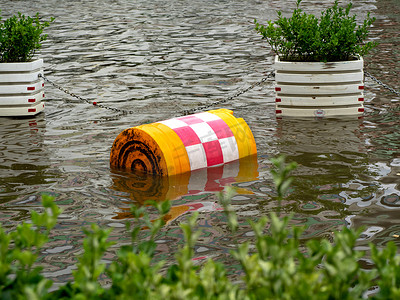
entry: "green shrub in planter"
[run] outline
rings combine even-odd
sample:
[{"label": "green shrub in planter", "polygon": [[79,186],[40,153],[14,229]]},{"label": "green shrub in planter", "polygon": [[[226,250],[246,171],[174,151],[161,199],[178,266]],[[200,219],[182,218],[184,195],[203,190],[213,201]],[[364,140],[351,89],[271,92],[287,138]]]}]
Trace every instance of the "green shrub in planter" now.
[{"label": "green shrub in planter", "polygon": [[0,62],[27,62],[31,60],[36,51],[40,49],[43,41],[47,40],[47,35],[43,34],[44,29],[50,25],[50,22],[54,22],[54,17],[49,21],[40,21],[38,12],[34,17],[27,17],[19,12],[18,16],[14,15],[0,24]]},{"label": "green shrub in planter", "polygon": [[337,61],[346,61],[351,59],[356,56],[363,56],[376,46],[377,42],[366,41],[369,32],[369,28],[375,20],[369,13],[361,25],[357,25],[356,16],[349,14],[353,3],[349,3],[346,8],[339,7],[338,0],[335,1],[333,6],[323,11],[320,17],[318,18],[312,14],[308,14],[302,11],[299,7],[302,0],[297,0],[297,6],[290,18],[283,17],[282,12],[278,10],[278,19],[274,22],[269,20],[266,26],[262,25],[255,20],[255,28],[267,41],[275,53],[279,56],[281,60],[288,61],[328,62]]}]

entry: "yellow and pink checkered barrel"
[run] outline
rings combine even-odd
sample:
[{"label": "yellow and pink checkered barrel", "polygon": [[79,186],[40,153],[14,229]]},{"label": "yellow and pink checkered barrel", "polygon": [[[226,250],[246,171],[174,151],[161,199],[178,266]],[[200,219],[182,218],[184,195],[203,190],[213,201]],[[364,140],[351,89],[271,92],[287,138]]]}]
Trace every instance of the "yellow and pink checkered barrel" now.
[{"label": "yellow and pink checkered barrel", "polygon": [[165,176],[170,176],[200,169],[219,165],[252,155],[257,153],[255,141],[251,130],[243,119],[234,117],[232,111],[225,109],[218,109],[144,125],[126,129],[118,135],[113,144],[110,156],[110,163],[112,168],[121,169],[126,169]]}]

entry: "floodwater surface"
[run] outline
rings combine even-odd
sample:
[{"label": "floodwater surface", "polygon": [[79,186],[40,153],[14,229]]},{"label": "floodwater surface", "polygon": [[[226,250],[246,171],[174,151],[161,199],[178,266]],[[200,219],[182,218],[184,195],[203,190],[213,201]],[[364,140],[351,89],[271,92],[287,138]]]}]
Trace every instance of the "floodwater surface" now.
[{"label": "floodwater surface", "polygon": [[[95,222],[105,228],[113,228],[110,239],[117,242],[106,255],[105,261],[113,260],[115,249],[130,240],[124,224],[129,218],[129,206],[133,203],[140,204],[149,199],[160,200],[171,199],[173,207],[167,224],[158,242],[158,259],[171,260],[183,236],[178,225],[195,210],[200,212],[198,224],[203,233],[195,249],[197,259],[210,257],[228,262],[232,244],[216,194],[226,186],[237,186],[237,193],[232,200],[242,224],[238,237],[239,241],[252,239],[252,232],[244,220],[259,217],[277,209],[270,172],[270,158],[282,153],[298,164],[293,185],[287,198],[282,204],[285,213],[293,212],[295,222],[306,226],[305,238],[330,236],[332,231],[344,226],[367,227],[359,244],[373,243],[383,245],[390,240],[400,243],[400,115],[400,97],[366,76],[365,114],[362,118],[332,119],[275,119],[274,81],[269,80],[244,94],[214,108],[230,108],[235,116],[244,118],[254,134],[258,150],[258,156],[207,170],[202,170],[176,177],[160,179],[109,169],[109,155],[112,144],[117,135],[126,128],[180,116],[184,110],[224,99],[260,80],[273,70],[273,52],[254,30],[254,18],[262,22],[276,17],[276,9],[290,15],[296,1],[191,0],[155,1],[134,0],[48,1],[0,1],[3,19],[19,11],[31,15],[37,11],[46,21],[53,15],[56,19],[46,31],[49,35],[39,56],[45,60],[45,77],[90,102],[95,101],[104,106],[132,112],[125,114],[91,105],[67,94],[46,83],[46,112],[30,118],[0,118],[0,218],[2,226],[10,230],[29,217],[30,210],[40,210],[40,198],[43,193],[53,195],[63,211],[40,260],[48,277],[60,283],[70,280],[76,257],[82,251],[83,227]],[[400,90],[400,16],[400,6],[398,0],[363,0],[354,2],[353,11],[360,21],[369,12],[377,18],[370,37],[381,44],[364,58],[366,70],[383,82],[396,89]],[[303,0],[303,9],[317,14],[334,2]],[[238,272],[233,263],[231,273]]]}]

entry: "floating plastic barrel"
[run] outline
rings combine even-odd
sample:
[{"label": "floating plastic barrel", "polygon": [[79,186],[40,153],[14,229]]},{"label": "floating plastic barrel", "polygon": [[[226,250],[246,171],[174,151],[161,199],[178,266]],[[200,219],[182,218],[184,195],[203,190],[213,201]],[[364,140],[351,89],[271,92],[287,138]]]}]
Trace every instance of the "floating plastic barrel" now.
[{"label": "floating plastic barrel", "polygon": [[113,144],[110,156],[110,168],[137,171],[164,176],[170,176],[219,165],[252,155],[257,153],[255,141],[251,130],[243,119],[234,117],[232,111],[225,109],[220,109],[176,118],[126,129],[118,135]]}]

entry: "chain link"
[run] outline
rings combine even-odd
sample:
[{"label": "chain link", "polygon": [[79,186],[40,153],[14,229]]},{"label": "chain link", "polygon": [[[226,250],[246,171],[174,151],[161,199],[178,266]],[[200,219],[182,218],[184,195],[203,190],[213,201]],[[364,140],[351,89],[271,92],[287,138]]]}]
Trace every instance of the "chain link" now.
[{"label": "chain link", "polygon": [[42,77],[45,81],[49,83],[54,87],[67,94],[74,98],[92,105],[97,106],[101,108],[117,112],[123,114],[133,114],[136,112],[134,111],[128,110],[124,110],[107,106],[100,104],[95,101],[90,100],[82,97],[73,93],[57,84],[46,77],[43,74],[39,74],[39,77]]},{"label": "chain link", "polygon": [[227,98],[215,101],[211,103],[205,105],[199,106],[195,108],[184,110],[182,112],[183,115],[188,115],[198,111],[201,111],[210,108],[210,107],[225,103],[236,98],[245,93],[251,90],[265,82],[267,80],[275,77],[275,73],[272,71],[259,81],[254,83],[248,87],[244,89],[240,90],[231,96],[227,97]]},{"label": "chain link", "polygon": [[[225,103],[232,100],[249,91],[260,85],[270,78],[274,78],[275,75],[273,71],[272,71],[259,81],[254,83],[248,87],[244,89],[240,90],[231,96],[205,105],[199,106],[195,108],[184,110],[180,114],[185,115],[191,114],[195,112],[204,110],[217,105]],[[99,107],[117,112],[124,114],[134,114],[135,111],[119,109],[110,107],[82,97],[73,93],[57,84],[42,74],[39,74],[39,77],[42,77],[43,79],[54,87],[67,94],[79,100]]]},{"label": "chain link", "polygon": [[182,114],[186,115],[199,111],[210,108],[210,107],[225,103],[255,88],[255,87],[260,85],[270,78],[274,78],[275,74],[272,70],[271,72],[267,74],[267,76],[263,78],[259,81],[254,83],[248,87],[244,89],[240,90],[233,95],[225,99],[215,101],[215,102],[194,108],[182,111]]},{"label": "chain link", "polygon": [[398,91],[397,91],[386,84],[385,84],[381,81],[368,72],[366,70],[364,73],[366,76],[370,78],[377,83],[390,91],[398,96],[400,96],[400,92]]},{"label": "chain link", "polygon": [[[224,99],[219,100],[200,106],[190,109],[183,110],[181,113],[182,115],[186,115],[190,114],[207,109],[211,107],[225,103],[234,99],[251,90],[260,85],[266,81],[275,77],[275,73],[271,70],[266,76],[259,81],[252,84],[248,87],[238,91],[234,94]],[[57,84],[43,75],[44,74],[39,74],[39,77],[42,77],[45,81],[49,83],[56,88],[65,93],[79,100],[96,106],[105,109],[120,113],[125,115],[130,114],[139,113],[136,111],[126,110],[110,107],[82,97],[73,93]],[[400,96],[400,92],[392,88],[375,77],[371,74],[365,70],[364,74],[380,85],[387,89],[398,96]]]}]

